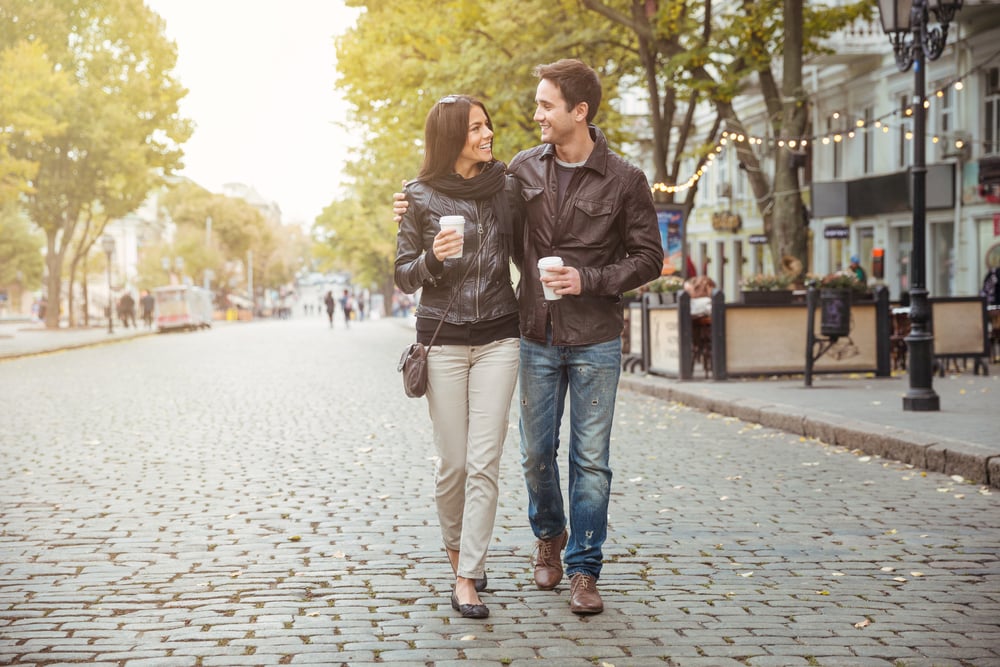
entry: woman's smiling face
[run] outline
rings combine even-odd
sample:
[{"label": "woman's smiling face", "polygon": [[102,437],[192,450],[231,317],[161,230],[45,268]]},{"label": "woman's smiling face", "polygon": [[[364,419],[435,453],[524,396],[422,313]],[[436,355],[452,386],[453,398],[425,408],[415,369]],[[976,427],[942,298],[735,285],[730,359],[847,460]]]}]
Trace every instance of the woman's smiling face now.
[{"label": "woman's smiling face", "polygon": [[455,172],[466,178],[470,178],[478,173],[477,165],[493,160],[492,145],[493,132],[489,127],[486,114],[480,106],[474,104],[470,106],[468,131],[464,148],[458,157],[455,164]]}]

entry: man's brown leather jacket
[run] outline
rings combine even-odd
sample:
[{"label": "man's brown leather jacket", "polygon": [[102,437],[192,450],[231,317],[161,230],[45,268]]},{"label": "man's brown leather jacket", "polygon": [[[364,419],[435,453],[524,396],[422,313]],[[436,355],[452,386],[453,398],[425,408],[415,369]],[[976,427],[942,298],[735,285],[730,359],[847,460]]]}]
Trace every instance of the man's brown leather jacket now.
[{"label": "man's brown leather jacket", "polygon": [[[576,169],[561,205],[557,210],[557,183],[554,145],[543,145],[518,153],[507,168],[520,182],[525,204],[522,275],[518,291],[521,333],[527,339],[546,343],[546,325],[551,317],[552,344],[572,346],[605,342],[621,336],[624,327],[621,294],[642,285],[659,276],[662,270],[663,254],[658,223],[649,185],[643,172],[611,151],[604,136],[596,126],[590,127],[595,146],[585,165]],[[545,301],[536,262],[542,256],[560,256],[566,266],[575,267],[581,276],[581,295],[564,295],[559,301]]]}]

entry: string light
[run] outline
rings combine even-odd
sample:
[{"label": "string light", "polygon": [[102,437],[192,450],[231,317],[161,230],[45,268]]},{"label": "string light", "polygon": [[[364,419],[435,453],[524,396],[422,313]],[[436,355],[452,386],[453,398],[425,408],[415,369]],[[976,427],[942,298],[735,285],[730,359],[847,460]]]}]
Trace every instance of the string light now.
[{"label": "string light", "polygon": [[[705,157],[707,164],[687,179],[676,185],[657,183],[651,186],[651,190],[673,194],[685,191],[693,187],[704,174],[706,169],[715,164],[715,158],[732,142],[754,146],[775,146],[780,149],[795,150],[803,150],[811,143],[828,146],[832,143],[839,144],[845,140],[841,130],[835,130],[828,134],[803,137],[776,137],[772,138],[749,135],[740,132],[725,130],[715,145]],[[871,128],[880,129],[883,134],[889,134],[891,126],[904,130],[904,140],[912,141],[914,133],[903,124],[892,125],[887,119],[903,115],[908,121],[913,116],[915,102],[903,110],[897,109],[869,121],[858,118],[852,124],[861,131],[866,132]],[[978,65],[950,81],[920,102],[925,110],[930,108],[932,98],[943,99],[949,87],[959,92],[964,89],[964,80],[989,64],[1000,52],[998,51]],[[834,121],[846,116],[849,120],[850,115],[837,110],[830,115]],[[958,149],[962,149],[966,142],[961,138],[955,138],[953,144]],[[937,144],[948,137],[934,136],[931,143]],[[854,139],[857,133],[853,129],[847,131],[847,138]]]}]

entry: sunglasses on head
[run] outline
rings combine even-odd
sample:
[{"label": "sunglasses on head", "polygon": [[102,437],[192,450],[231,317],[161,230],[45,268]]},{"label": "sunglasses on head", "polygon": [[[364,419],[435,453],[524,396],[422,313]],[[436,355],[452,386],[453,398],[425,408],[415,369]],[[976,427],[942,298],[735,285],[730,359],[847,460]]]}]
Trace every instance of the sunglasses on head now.
[{"label": "sunglasses on head", "polygon": [[455,103],[460,100],[458,95],[448,95],[441,98],[438,102],[438,104],[450,104]]}]

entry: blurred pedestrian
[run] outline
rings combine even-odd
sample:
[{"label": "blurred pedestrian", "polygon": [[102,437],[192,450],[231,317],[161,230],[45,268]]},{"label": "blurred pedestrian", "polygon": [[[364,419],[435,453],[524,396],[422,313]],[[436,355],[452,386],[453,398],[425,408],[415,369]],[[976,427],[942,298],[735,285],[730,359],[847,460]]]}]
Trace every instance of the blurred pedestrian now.
[{"label": "blurred pedestrian", "polygon": [[331,291],[327,291],[324,300],[325,307],[328,318],[330,328],[334,328],[334,315],[336,308],[336,302]]},{"label": "blurred pedestrian", "polygon": [[341,305],[345,320],[345,327],[349,329],[349,324],[354,310],[355,304],[353,297],[348,289],[344,289],[341,301]]},{"label": "blurred pedestrian", "polygon": [[[506,190],[515,183],[506,176],[504,164],[492,158],[493,125],[483,102],[465,95],[448,95],[433,105],[426,118],[423,164],[417,179],[404,186],[410,206],[402,218],[397,238],[394,282],[407,294],[423,289],[416,322],[417,341],[426,345],[435,340],[428,354],[427,404],[433,427],[437,461],[435,496],[444,545],[456,579],[450,605],[465,618],[488,618],[489,610],[478,595],[486,586],[486,558],[496,516],[499,470],[518,367],[519,340],[517,304],[509,269],[513,248],[513,222]],[[442,231],[439,221],[444,214],[464,217],[465,233],[453,228]]]},{"label": "blurred pedestrian", "polygon": [[126,290],[120,299],[118,305],[118,314],[124,328],[128,328],[130,321],[132,328],[137,328],[135,312],[135,302],[130,292]]},{"label": "blurred pedestrian", "polygon": [[142,317],[146,328],[152,328],[155,306],[155,299],[148,290],[143,290],[140,301]]}]

